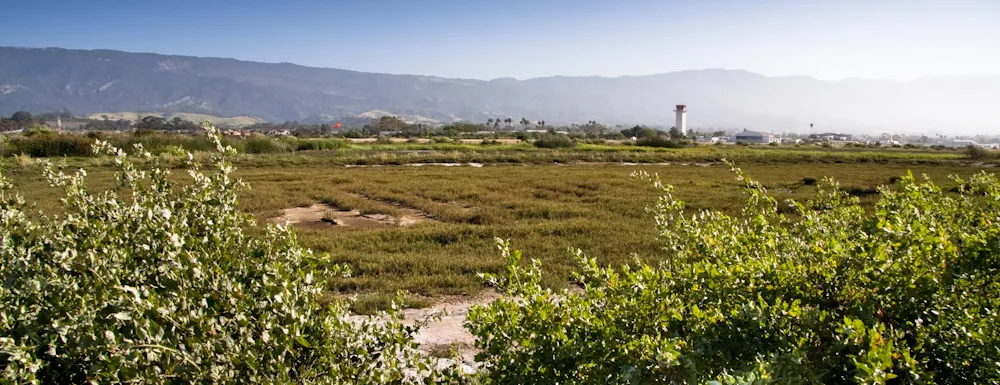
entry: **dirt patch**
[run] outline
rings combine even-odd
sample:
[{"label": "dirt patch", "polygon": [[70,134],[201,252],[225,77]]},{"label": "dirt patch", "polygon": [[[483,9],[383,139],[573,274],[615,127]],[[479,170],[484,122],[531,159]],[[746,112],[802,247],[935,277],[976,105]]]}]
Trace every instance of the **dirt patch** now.
[{"label": "dirt patch", "polygon": [[298,207],[281,210],[280,215],[271,219],[273,223],[298,227],[325,228],[357,228],[385,226],[408,226],[434,220],[425,213],[415,209],[402,207],[398,209],[403,213],[399,217],[383,214],[363,214],[357,210],[343,210],[328,204],[318,203],[307,207]]},{"label": "dirt patch", "polygon": [[[473,162],[469,163],[405,163],[398,166],[418,167],[429,166],[452,167],[461,167],[465,166],[477,168],[485,166],[483,163],[476,163]],[[359,168],[380,167],[384,167],[384,165],[365,165],[349,164],[344,166],[346,168]]]},{"label": "dirt patch", "polygon": [[[418,334],[414,336],[414,342],[419,343],[419,349],[426,354],[433,356],[441,356],[443,351],[454,350],[461,356],[463,364],[475,367],[479,365],[474,362],[476,351],[474,347],[475,338],[463,325],[468,315],[470,308],[476,305],[486,305],[501,297],[499,293],[491,291],[472,298],[464,297],[454,297],[441,299],[434,305],[428,308],[403,310],[404,324],[411,325],[428,320],[436,315],[440,315],[439,320],[431,320],[419,330]],[[351,321],[359,323],[368,319],[368,316],[350,316]]]},{"label": "dirt patch", "polygon": [[325,204],[314,204],[307,207],[298,207],[280,210],[280,215],[271,219],[272,223],[287,225],[295,225],[303,223],[320,222],[324,216],[324,212],[328,210],[337,210],[333,206]]}]

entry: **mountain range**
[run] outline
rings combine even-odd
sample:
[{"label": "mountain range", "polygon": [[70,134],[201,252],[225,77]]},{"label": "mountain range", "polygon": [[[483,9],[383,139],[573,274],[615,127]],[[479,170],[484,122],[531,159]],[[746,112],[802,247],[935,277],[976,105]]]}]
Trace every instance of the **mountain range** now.
[{"label": "mountain range", "polygon": [[429,76],[384,74],[309,67],[286,63],[262,63],[220,58],[208,58],[101,50],[0,47],[0,115],[22,110],[40,112],[67,109],[76,114],[129,111],[198,113],[220,116],[250,116],[273,121],[329,122],[345,116],[400,115],[411,121],[439,122],[466,121],[484,122],[489,118],[508,117],[544,120],[551,125],[595,120],[607,124],[646,124],[665,127],[673,126],[675,104],[688,105],[688,128],[717,129],[747,129],[778,132],[806,132],[812,122],[819,131],[967,134],[1000,133],[1000,76],[936,76],[907,81],[852,79],[831,82],[804,76],[769,77],[741,70],[710,69],[624,77],[549,77],[520,80],[509,78],[487,80],[457,79]]}]

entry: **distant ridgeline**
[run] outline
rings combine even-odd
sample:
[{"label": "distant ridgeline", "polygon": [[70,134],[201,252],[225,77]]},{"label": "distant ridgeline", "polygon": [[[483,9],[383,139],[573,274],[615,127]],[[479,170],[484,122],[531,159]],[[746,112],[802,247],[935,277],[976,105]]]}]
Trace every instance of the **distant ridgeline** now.
[{"label": "distant ridgeline", "polygon": [[309,122],[287,121],[282,123],[268,122],[253,117],[233,117],[229,118],[200,114],[176,113],[172,114],[152,113],[97,113],[84,116],[75,115],[67,110],[55,112],[47,112],[36,114],[26,111],[17,111],[8,117],[0,117],[0,132],[26,130],[32,127],[42,127],[54,129],[93,131],[144,129],[164,131],[193,131],[200,130],[203,123],[208,122],[219,128],[230,129],[237,128],[254,131],[280,130],[293,132],[304,131],[329,134],[336,133],[335,127],[347,129],[353,128],[358,129],[371,125],[374,120],[366,117],[329,118],[328,122]]},{"label": "distant ridgeline", "polygon": [[[484,123],[489,120],[525,117],[557,125],[594,120],[612,124],[649,124],[666,130],[675,125],[674,105],[687,105],[686,124],[694,130],[741,129],[764,132],[806,132],[814,122],[817,130],[849,133],[884,132],[943,134],[996,132],[996,105],[1000,105],[1000,76],[946,76],[922,78],[903,82],[862,79],[826,81],[805,76],[770,77],[746,71],[711,69],[612,78],[559,76],[519,80],[513,79],[478,80],[375,73],[225,59],[95,50],[43,49],[0,47],[0,115],[21,111],[39,112],[66,109],[82,115],[109,111],[148,111],[256,118],[276,122],[330,123],[336,117],[378,118],[393,114],[413,123],[445,124],[463,121]],[[180,117],[196,122],[202,119]]]}]

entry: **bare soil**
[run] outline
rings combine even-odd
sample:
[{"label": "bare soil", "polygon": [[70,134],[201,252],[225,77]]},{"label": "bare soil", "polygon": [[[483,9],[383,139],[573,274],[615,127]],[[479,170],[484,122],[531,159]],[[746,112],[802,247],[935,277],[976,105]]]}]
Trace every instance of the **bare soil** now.
[{"label": "bare soil", "polygon": [[[470,308],[476,305],[485,305],[500,297],[499,293],[488,291],[475,297],[451,297],[442,299],[432,306],[427,308],[403,310],[404,324],[411,325],[421,322],[427,322],[414,337],[414,342],[419,343],[419,349],[427,355],[438,356],[453,350],[459,354],[463,363],[467,365],[474,365],[474,357],[476,353],[474,346],[475,338],[463,325],[468,315]],[[357,315],[351,317],[351,321],[360,322],[368,319],[368,316]],[[440,316],[438,320],[432,320],[436,316]]]},{"label": "bare soil", "polygon": [[399,218],[384,214],[363,214],[357,210],[344,210],[332,205],[321,203],[317,203],[307,207],[298,207],[281,210],[280,215],[271,219],[273,223],[298,227],[349,228],[357,228],[387,226],[408,226],[434,220],[425,213],[412,208],[400,207],[400,211],[404,213]]}]

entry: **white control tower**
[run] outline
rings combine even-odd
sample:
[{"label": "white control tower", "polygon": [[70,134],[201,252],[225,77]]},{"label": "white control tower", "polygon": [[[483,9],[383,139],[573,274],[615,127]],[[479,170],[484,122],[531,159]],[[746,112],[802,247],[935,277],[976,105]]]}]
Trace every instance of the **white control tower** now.
[{"label": "white control tower", "polygon": [[686,118],[686,105],[676,105],[676,109],[674,110],[676,114],[676,121],[675,126],[683,135],[687,135]]}]

